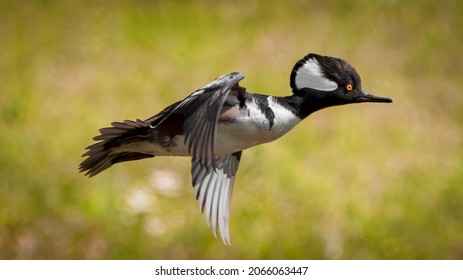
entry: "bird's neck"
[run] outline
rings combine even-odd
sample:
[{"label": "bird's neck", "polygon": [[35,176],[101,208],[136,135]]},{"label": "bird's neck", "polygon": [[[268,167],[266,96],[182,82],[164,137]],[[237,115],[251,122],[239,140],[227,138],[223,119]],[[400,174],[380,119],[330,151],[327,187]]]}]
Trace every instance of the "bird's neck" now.
[{"label": "bird's neck", "polygon": [[311,91],[303,92],[296,93],[290,96],[282,97],[280,100],[284,106],[290,110],[296,115],[300,118],[303,119],[315,112],[324,108],[336,105],[338,105],[333,103],[332,95],[329,94]]}]

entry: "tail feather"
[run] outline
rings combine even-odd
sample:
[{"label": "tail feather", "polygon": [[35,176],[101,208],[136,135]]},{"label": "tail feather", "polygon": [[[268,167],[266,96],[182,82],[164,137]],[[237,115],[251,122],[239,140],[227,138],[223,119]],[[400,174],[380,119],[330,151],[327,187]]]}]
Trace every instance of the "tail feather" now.
[{"label": "tail feather", "polygon": [[111,127],[103,128],[99,130],[100,134],[92,139],[99,142],[90,145],[85,149],[89,150],[82,155],[88,157],[80,164],[79,168],[80,172],[83,172],[90,177],[94,176],[110,167],[114,164],[121,162],[136,160],[153,157],[154,155],[137,152],[127,151],[117,152],[117,147],[132,142],[142,140],[149,134],[150,130],[149,124],[141,120],[137,119],[136,121],[125,120],[124,122],[113,122]]}]

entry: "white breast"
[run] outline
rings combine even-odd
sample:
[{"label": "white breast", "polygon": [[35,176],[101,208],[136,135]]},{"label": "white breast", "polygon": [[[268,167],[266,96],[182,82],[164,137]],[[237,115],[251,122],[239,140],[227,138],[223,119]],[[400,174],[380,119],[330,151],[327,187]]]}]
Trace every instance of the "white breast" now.
[{"label": "white breast", "polygon": [[271,127],[269,120],[262,112],[254,101],[248,103],[246,107],[240,110],[239,116],[231,121],[220,121],[218,127],[216,137],[216,150],[218,154],[233,152],[243,150],[250,147],[276,140],[294,127],[301,120],[290,111],[277,103],[272,97],[268,97],[268,103],[270,108],[274,114],[273,124]]}]

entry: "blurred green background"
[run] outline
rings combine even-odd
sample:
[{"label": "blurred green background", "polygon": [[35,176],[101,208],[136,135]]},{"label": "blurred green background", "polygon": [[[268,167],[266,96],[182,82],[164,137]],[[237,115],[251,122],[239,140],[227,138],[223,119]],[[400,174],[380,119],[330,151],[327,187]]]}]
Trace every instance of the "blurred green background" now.
[{"label": "blurred green background", "polygon": [[[463,259],[463,96],[461,92],[463,85],[463,1],[171,1],[14,1],[0,0],[0,258],[7,259]],[[244,152],[236,182],[231,211],[231,248],[214,238],[198,208],[190,181],[190,160],[186,158],[157,158],[117,165],[90,180],[77,172],[81,155],[99,128],[124,119],[147,118],[222,74],[242,70],[248,77],[240,84],[255,92],[278,95],[290,95],[289,75],[294,63],[309,52],[340,57],[350,62],[362,76],[363,87],[374,94],[393,98],[394,104],[362,104],[331,108],[315,113],[284,137],[273,143],[256,147]]]}]

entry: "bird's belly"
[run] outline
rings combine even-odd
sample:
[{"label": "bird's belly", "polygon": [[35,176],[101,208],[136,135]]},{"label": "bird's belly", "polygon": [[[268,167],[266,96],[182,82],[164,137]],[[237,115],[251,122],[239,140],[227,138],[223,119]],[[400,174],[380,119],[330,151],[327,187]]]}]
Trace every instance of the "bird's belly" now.
[{"label": "bird's belly", "polygon": [[224,154],[239,151],[261,144],[273,141],[279,137],[279,136],[261,125],[255,124],[235,122],[235,123],[218,124],[215,145],[217,155],[218,154]]}]

